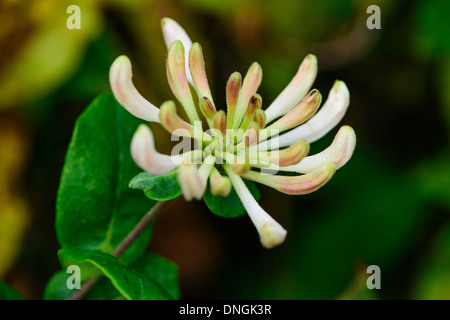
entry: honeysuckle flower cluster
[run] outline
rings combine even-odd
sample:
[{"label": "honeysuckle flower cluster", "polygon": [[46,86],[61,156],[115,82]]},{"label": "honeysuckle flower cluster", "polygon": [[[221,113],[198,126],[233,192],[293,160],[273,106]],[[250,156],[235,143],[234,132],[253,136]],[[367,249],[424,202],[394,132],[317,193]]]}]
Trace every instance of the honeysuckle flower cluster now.
[{"label": "honeysuckle flower cluster", "polygon": [[[125,56],[118,57],[110,68],[110,80],[113,93],[120,104],[136,117],[152,122],[159,122],[171,135],[182,139],[182,146],[169,156],[159,153],[155,148],[152,132],[147,125],[139,126],[132,140],[131,153],[136,164],[146,172],[156,175],[166,174],[174,169],[178,170],[178,180],[186,200],[201,199],[209,182],[213,196],[227,196],[233,187],[259,233],[263,247],[271,248],[282,243],[287,233],[285,229],[261,208],[244,183],[243,178],[266,185],[286,194],[301,195],[315,191],[327,183],[338,169],[345,165],[352,155],[357,141],[352,127],[342,126],[329,147],[320,153],[308,156],[309,144],[321,138],[337,125],[343,117],[349,104],[349,92],[344,82],[340,81],[335,82],[325,102],[318,112],[322,97],[317,89],[310,90],[317,73],[317,58],[313,55],[306,56],[293,79],[272,103],[263,111],[261,96],[256,92],[262,80],[262,69],[258,63],[253,63],[243,78],[237,71],[231,75],[226,86],[226,112],[214,101],[208,84],[201,45],[193,43],[182,27],[171,18],[163,18],[161,24],[165,41],[168,48],[167,67],[167,76],[170,87],[187,115],[188,121],[179,117],[175,101],[165,101],[159,109],[142,97],[132,84],[132,70],[130,60]],[[205,120],[208,130],[201,121],[198,110]],[[190,85],[194,88],[198,96],[192,95]],[[190,148],[192,140],[196,147]]]}]

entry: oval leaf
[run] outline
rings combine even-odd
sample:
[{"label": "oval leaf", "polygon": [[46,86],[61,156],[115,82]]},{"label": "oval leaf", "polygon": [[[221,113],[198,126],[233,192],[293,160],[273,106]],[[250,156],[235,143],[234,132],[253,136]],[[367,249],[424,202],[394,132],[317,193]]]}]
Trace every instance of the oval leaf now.
[{"label": "oval leaf", "polygon": [[130,181],[129,187],[134,189],[138,189],[142,190],[147,197],[154,200],[161,201],[165,201],[174,199],[181,195],[182,191],[179,185],[177,178],[177,171],[176,169],[164,175],[152,175],[144,172],[139,174]]},{"label": "oval leaf", "polygon": [[[146,253],[133,263],[130,268],[140,274],[154,281],[162,288],[169,293],[172,298],[179,299],[178,270],[175,264],[163,258],[153,254],[148,254]],[[86,300],[115,300],[126,299],[112,284],[107,278],[104,278],[99,281],[85,297]]]},{"label": "oval leaf", "polygon": [[[154,281],[174,298],[179,299],[178,271],[177,266],[170,261],[154,254],[146,253],[134,262],[129,268],[141,274]],[[70,275],[63,270],[60,270],[50,279],[45,289],[44,296],[44,300],[66,300],[75,293],[76,289],[68,289],[66,282]],[[83,299],[86,300],[122,300],[126,298],[118,291],[107,277],[104,277],[99,280]]]},{"label": "oval leaf", "polygon": [[119,260],[104,252],[84,249],[61,249],[58,253],[61,263],[65,267],[72,265],[79,265],[82,277],[85,271],[85,267],[90,264],[91,266],[99,269],[106,277],[110,279],[112,284],[122,296],[129,300],[166,300],[174,298],[155,281],[144,275],[122,264]]},{"label": "oval leaf", "polygon": [[[60,245],[64,248],[78,247],[99,250],[111,253],[153,205],[137,192],[128,188],[128,181],[140,171],[131,159],[130,146],[132,135],[141,121],[132,116],[122,107],[118,104],[112,95],[102,95],[93,101],[78,119],[67,154],[58,192],[57,203],[56,229]],[[129,263],[145,251],[151,232],[151,228],[147,228],[120,259],[125,263]]]}]

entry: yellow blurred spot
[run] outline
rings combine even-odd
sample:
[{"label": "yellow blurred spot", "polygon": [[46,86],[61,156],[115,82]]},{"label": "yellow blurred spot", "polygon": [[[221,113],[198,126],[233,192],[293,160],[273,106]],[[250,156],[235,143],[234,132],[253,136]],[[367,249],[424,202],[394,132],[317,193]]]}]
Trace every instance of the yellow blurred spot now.
[{"label": "yellow blurred spot", "polygon": [[9,117],[0,118],[0,187],[0,278],[2,278],[11,268],[20,253],[23,239],[30,220],[28,208],[25,201],[19,196],[15,194],[13,187],[17,185],[17,181],[26,158],[27,150],[27,141],[26,136],[17,124]]}]

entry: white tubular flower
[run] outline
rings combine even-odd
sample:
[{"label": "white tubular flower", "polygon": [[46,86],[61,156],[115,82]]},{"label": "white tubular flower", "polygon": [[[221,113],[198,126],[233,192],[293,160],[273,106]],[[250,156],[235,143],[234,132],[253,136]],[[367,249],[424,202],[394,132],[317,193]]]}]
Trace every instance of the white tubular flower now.
[{"label": "white tubular flower", "polygon": [[262,69],[258,63],[254,62],[250,67],[243,81],[242,87],[240,89],[235,109],[235,113],[233,121],[230,125],[231,128],[236,129],[240,127],[242,119],[248,107],[249,102],[252,97],[256,92],[262,80]]},{"label": "white tubular flower", "polygon": [[283,168],[284,171],[291,171],[301,173],[307,173],[315,170],[326,164],[332,163],[337,169],[342,167],[350,160],[356,145],[356,136],[354,130],[349,126],[342,126],[336,135],[331,145],[326,149],[318,154],[306,157],[296,164]]},{"label": "white tubular flower", "polygon": [[192,42],[190,38],[184,29],[174,20],[170,18],[166,17],[161,20],[161,25],[163,36],[168,50],[172,43],[177,40],[181,41],[185,50],[185,60],[184,58],[187,80],[190,84],[194,86],[194,83],[190,72],[189,71],[189,53],[192,46]]},{"label": "white tubular flower", "polygon": [[194,198],[198,200],[202,198],[206,184],[203,180],[198,170],[197,165],[189,163],[181,164],[178,170],[178,180],[184,196],[185,200],[189,201]]},{"label": "white tubular flower", "polygon": [[[249,191],[242,178],[266,185],[286,194],[303,195],[316,191],[327,183],[339,168],[346,164],[351,157],[356,144],[356,137],[352,127],[342,126],[329,148],[315,155],[307,156],[310,144],[327,133],[342,119],[349,104],[349,92],[343,81],[336,81],[323,107],[319,109],[322,99],[320,92],[311,88],[317,73],[317,58],[311,54],[306,57],[292,81],[266,110],[263,109],[263,99],[257,92],[262,80],[262,68],[257,62],[253,63],[244,78],[237,71],[230,76],[226,89],[226,108],[216,108],[207,79],[202,49],[199,43],[193,43],[184,30],[173,19],[163,18],[162,23],[163,34],[168,47],[167,70],[168,81],[175,96],[187,114],[188,122],[178,115],[176,103],[168,100],[158,109],[142,98],[131,83],[131,65],[127,57],[119,57],[111,68],[111,87],[118,101],[135,116],[146,120],[158,122],[175,137],[183,139],[183,146],[173,148],[182,152],[172,152],[172,156],[159,154],[155,149],[150,129],[142,124],[137,130],[131,144],[132,156],[137,165],[150,174],[161,175],[178,169],[178,182],[186,200],[201,199],[209,183],[212,196],[226,197],[234,189],[259,234],[262,245],[268,249],[283,243],[287,233],[285,229],[260,207]],[[204,131],[196,108],[196,104],[205,119],[208,130]],[[198,98],[191,95],[189,84],[198,92]],[[277,175],[278,171],[292,172],[296,175]],[[271,170],[267,175],[263,169]]]},{"label": "white tubular flower", "polygon": [[270,149],[270,143],[276,143],[280,147],[288,146],[300,139],[304,139],[311,143],[316,141],[324,136],[338,124],[343,118],[350,103],[350,95],[347,87],[343,81],[336,80],[333,86],[324,105],[314,117],[304,124],[292,130],[272,139],[276,141],[263,141],[258,146],[259,151]]},{"label": "white tubular flower", "polygon": [[234,187],[246,210],[257,230],[260,236],[260,240],[263,246],[267,248],[272,248],[284,242],[287,232],[285,229],[261,208],[245,185],[240,176],[235,174],[228,166],[224,166],[225,169]]},{"label": "white tubular flower", "polygon": [[182,105],[191,123],[199,120],[198,114],[197,114],[194,101],[189,87],[185,65],[185,56],[183,44],[180,40],[175,40],[169,48],[167,60],[167,75],[169,84],[174,94]]},{"label": "white tubular flower", "polygon": [[[286,165],[276,164],[274,161],[268,162],[257,163],[253,166],[275,171],[282,171],[302,173],[310,173],[328,164],[333,164],[336,169],[339,169],[345,165],[350,159],[356,146],[356,136],[354,130],[349,126],[341,126],[332,143],[328,148],[317,154],[303,158],[295,164]],[[251,151],[249,154],[253,155],[255,153]]]},{"label": "white tubular flower", "polygon": [[142,124],[138,128],[133,136],[131,144],[131,154],[133,159],[138,166],[145,171],[151,174],[158,175],[165,174],[176,168],[176,164],[173,163],[170,156],[161,154],[156,151],[154,144],[154,139],[150,129],[148,126]]},{"label": "white tubular flower", "polygon": [[132,69],[130,60],[125,56],[119,56],[114,62],[111,67],[109,77],[112,90],[118,102],[132,114],[138,118],[148,121],[159,122],[159,109],[142,97],[132,83]]},{"label": "white tubular flower", "polygon": [[267,122],[269,122],[289,112],[307,93],[310,89],[317,75],[317,58],[310,53],[303,61],[300,66],[297,73],[288,85],[272,103],[266,110]]}]

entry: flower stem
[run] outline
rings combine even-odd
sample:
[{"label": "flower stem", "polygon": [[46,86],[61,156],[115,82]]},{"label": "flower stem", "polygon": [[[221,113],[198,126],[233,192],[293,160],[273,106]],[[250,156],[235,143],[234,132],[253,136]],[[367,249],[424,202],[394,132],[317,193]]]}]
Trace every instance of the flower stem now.
[{"label": "flower stem", "polygon": [[[111,254],[113,257],[118,258],[125,252],[152,221],[156,218],[160,211],[164,208],[168,201],[160,201],[147,213],[116,248]],[[70,297],[66,300],[79,300],[83,298],[91,288],[95,285],[99,278],[99,276],[90,278],[84,282],[80,289],[78,290]]]},{"label": "flower stem", "polygon": [[130,246],[136,239],[145,229],[149,224],[150,222],[154,220],[160,211],[164,208],[168,201],[160,201],[145,215],[135,227],[126,237],[116,248],[111,255],[117,258],[121,256]]}]

